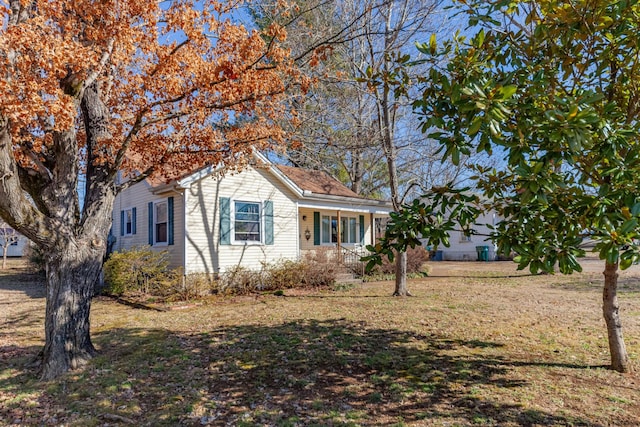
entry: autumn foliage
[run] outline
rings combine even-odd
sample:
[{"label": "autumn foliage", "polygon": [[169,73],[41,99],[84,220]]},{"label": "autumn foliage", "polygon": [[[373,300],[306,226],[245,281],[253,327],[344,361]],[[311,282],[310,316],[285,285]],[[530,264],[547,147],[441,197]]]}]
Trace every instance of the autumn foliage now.
[{"label": "autumn foliage", "polygon": [[[204,163],[216,163],[247,151],[253,146],[263,147],[282,140],[283,136],[273,120],[282,114],[282,96],[287,86],[297,81],[299,77],[288,58],[288,51],[278,45],[287,36],[283,29],[273,24],[264,35],[234,23],[224,16],[239,6],[237,2],[213,1],[197,2],[188,0],[168,2],[130,0],[98,1],[21,1],[24,20],[18,24],[18,10],[11,11],[8,6],[0,4],[0,15],[4,24],[10,23],[0,34],[0,114],[9,119],[16,157],[24,167],[35,168],[51,154],[52,131],[64,131],[80,125],[77,94],[94,81],[100,86],[102,101],[110,119],[100,130],[98,144],[89,155],[92,162],[104,162],[125,170],[161,174],[168,178]],[[78,133],[78,148],[81,154],[86,136],[83,129]]]},{"label": "autumn foliage", "polygon": [[[127,186],[145,179],[166,181],[206,165],[242,166],[250,150],[276,146],[283,141],[284,133],[277,124],[285,112],[288,88],[306,84],[282,44],[287,32],[275,24],[260,32],[248,29],[231,19],[242,3],[234,1],[64,0],[0,0],[0,216],[13,228],[29,238],[45,256],[47,275],[47,300],[44,348],[41,355],[42,378],[51,379],[84,364],[96,353],[90,338],[89,311],[96,281],[100,275],[115,196]],[[77,190],[82,178],[85,183],[82,201]],[[116,179],[120,174],[129,180]]]}]

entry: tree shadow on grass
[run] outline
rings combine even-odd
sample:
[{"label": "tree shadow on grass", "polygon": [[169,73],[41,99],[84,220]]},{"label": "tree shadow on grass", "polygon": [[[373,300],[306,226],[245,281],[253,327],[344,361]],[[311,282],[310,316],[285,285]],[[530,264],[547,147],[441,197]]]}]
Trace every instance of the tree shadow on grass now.
[{"label": "tree shadow on grass", "polygon": [[[0,275],[0,290],[5,291],[11,291],[22,292],[30,298],[45,298],[45,291],[44,278],[38,274],[17,273],[15,274],[4,274]],[[0,301],[0,305],[4,302]]]},{"label": "tree shadow on grass", "polygon": [[99,333],[94,339],[103,353],[85,370],[74,375],[74,380],[49,388],[50,399],[65,410],[72,423],[100,419],[121,419],[144,425],[386,425],[400,421],[424,423],[442,422],[455,424],[568,425],[593,426],[588,421],[535,410],[526,410],[520,406],[483,397],[485,390],[515,390],[528,384],[513,375],[511,363],[490,354],[499,344],[489,342],[450,340],[403,331],[366,328],[364,323],[335,320],[294,322],[273,326],[241,326],[220,328],[204,334],[173,334],[163,330],[121,329]]},{"label": "tree shadow on grass", "polygon": [[6,393],[33,397],[0,402],[0,422],[20,420],[24,425],[119,423],[142,425],[272,425],[276,426],[299,425],[387,425],[402,421],[406,423],[469,425],[564,425],[597,426],[587,420],[531,409],[502,401],[498,398],[529,384],[514,374],[513,367],[521,365],[494,355],[499,343],[455,340],[388,329],[368,329],[365,324],[341,319],[330,321],[301,321],[272,326],[245,326],[223,327],[206,333],[176,334],[160,329],[116,329],[98,333],[94,339],[101,353],[86,369],[72,373],[58,381],[42,385],[30,371],[16,370],[16,360],[25,362],[37,352],[36,348],[0,348],[0,373],[0,398]]},{"label": "tree shadow on grass", "polygon": [[[597,274],[591,273],[570,282],[551,283],[551,287],[559,289],[580,292],[594,292],[601,293],[604,286],[604,279],[602,274]],[[640,278],[636,276],[632,276],[628,277],[624,276],[620,276],[618,280],[618,292],[622,294],[629,293],[636,293],[640,292]]]}]

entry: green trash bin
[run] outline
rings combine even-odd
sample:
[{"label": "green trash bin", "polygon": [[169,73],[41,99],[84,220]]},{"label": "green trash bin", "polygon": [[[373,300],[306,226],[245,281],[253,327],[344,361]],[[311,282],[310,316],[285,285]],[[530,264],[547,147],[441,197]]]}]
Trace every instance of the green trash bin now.
[{"label": "green trash bin", "polygon": [[487,246],[476,246],[477,256],[477,260],[479,261],[483,261],[487,262],[489,259],[489,247]]}]

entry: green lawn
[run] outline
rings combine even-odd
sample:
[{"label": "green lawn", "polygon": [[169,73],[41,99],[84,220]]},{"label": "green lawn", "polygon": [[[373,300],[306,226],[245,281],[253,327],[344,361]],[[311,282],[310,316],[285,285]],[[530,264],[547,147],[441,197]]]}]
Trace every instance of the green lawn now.
[{"label": "green lawn", "polygon": [[[216,299],[164,312],[132,308],[102,297],[94,301],[92,318],[93,336],[101,355],[82,371],[76,371],[54,383],[39,383],[33,370],[25,367],[42,346],[44,302],[41,283],[17,266],[0,273],[0,425],[55,425],[78,426],[129,425],[338,426],[409,425],[442,426],[493,425],[507,426],[560,425],[591,426],[640,426],[640,374],[623,375],[607,370],[608,350],[600,305],[602,276],[595,261],[589,261],[589,272],[572,276],[532,276],[516,272],[512,263],[431,263],[434,276],[410,281],[411,298],[392,298],[393,283],[378,282],[331,290],[285,291],[285,296],[263,295]],[[636,366],[640,352],[640,267],[622,276],[621,306],[627,347]]]}]

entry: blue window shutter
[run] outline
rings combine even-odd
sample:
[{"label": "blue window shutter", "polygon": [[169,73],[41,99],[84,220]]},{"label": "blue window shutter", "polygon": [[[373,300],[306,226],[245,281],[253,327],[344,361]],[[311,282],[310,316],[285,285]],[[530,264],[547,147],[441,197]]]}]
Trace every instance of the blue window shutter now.
[{"label": "blue window shutter", "polygon": [[313,225],[314,233],[314,245],[320,245],[320,212],[314,212],[313,215],[314,221]]},{"label": "blue window shutter", "polygon": [[168,245],[174,245],[174,197],[168,197],[168,201],[167,205],[168,211],[168,222],[167,226],[168,238]]},{"label": "blue window shutter", "polygon": [[120,221],[120,236],[124,236],[125,220],[125,211],[123,210],[121,210]]},{"label": "blue window shutter", "polygon": [[153,209],[153,202],[149,202],[148,205],[148,241],[149,245],[153,245],[154,243],[154,230]]},{"label": "blue window shutter", "polygon": [[231,242],[231,232],[230,228],[231,223],[230,214],[230,199],[222,196],[219,200],[220,208],[220,245],[229,245]]},{"label": "blue window shutter", "polygon": [[360,232],[360,243],[363,244],[364,244],[365,234],[365,222],[364,224],[365,219],[364,215],[360,215],[359,218],[360,226],[359,224]]},{"label": "blue window shutter", "polygon": [[137,211],[136,207],[133,207],[132,210],[132,234],[134,234],[135,235],[137,231],[137,225],[136,227],[137,221]]},{"label": "blue window shutter", "polygon": [[274,231],[273,208],[273,201],[264,201],[264,213],[265,235],[265,245],[274,245]]}]

